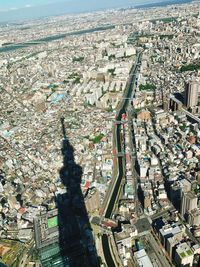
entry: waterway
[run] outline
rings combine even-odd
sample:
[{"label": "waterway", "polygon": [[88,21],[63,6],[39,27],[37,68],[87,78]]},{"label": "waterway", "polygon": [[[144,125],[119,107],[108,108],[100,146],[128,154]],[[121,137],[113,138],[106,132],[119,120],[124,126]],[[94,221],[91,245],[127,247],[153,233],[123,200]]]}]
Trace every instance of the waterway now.
[{"label": "waterway", "polygon": [[[133,88],[133,84],[135,80],[135,78],[134,74],[136,74],[138,68],[137,64],[138,64],[141,59],[141,54],[139,54],[138,57],[136,64],[136,65],[134,65],[132,70],[131,73],[131,78],[128,85],[127,91],[125,94],[125,98],[122,102],[121,106],[116,117],[117,122],[118,121],[121,121],[122,114],[126,112],[126,107],[127,109],[129,99],[131,96],[131,95]],[[110,218],[114,207],[117,196],[121,183],[124,171],[123,170],[123,161],[122,157],[118,157],[118,161],[119,175],[118,175],[114,190],[107,208],[105,215],[106,218]],[[121,134],[121,126],[122,125],[118,124],[116,129],[117,133],[116,135],[117,137],[117,145],[118,153],[120,153],[122,152],[121,141],[120,132]]]},{"label": "waterway", "polygon": [[[142,54],[140,53],[137,58],[137,60],[132,69],[130,73],[130,77],[131,77],[127,85],[127,86],[125,94],[125,98],[121,103],[121,107],[120,107],[116,117],[116,121],[120,121],[123,113],[125,113],[128,106],[129,100],[131,96],[136,78],[136,74],[138,70],[138,64],[140,63]],[[116,200],[118,192],[119,191],[123,176],[124,171],[123,168],[123,159],[122,157],[118,157],[118,164],[119,172],[116,183],[105,214],[106,219],[107,218],[111,218],[113,210]],[[115,267],[115,264],[112,257],[109,243],[108,236],[104,234],[102,237],[102,243],[103,251],[107,266],[110,267]],[[116,136],[117,140],[116,141],[118,152],[118,153],[122,152],[121,137],[120,138],[121,130],[121,125],[117,123],[116,128]]]},{"label": "waterway", "polygon": [[115,264],[112,257],[110,250],[108,237],[105,233],[102,237],[102,244],[104,256],[106,260],[107,266],[110,267],[115,267]]},{"label": "waterway", "polygon": [[62,34],[49,36],[42,38],[34,40],[31,40],[24,43],[13,44],[11,45],[0,47],[0,53],[6,52],[10,52],[18,49],[25,48],[32,46],[37,45],[41,43],[45,43],[54,41],[62,39],[66,37],[71,36],[83,35],[89,33],[98,32],[107,30],[112,29],[116,28],[115,27],[114,25],[108,25],[106,26],[96,27],[94,28],[76,31],[64,33]]}]

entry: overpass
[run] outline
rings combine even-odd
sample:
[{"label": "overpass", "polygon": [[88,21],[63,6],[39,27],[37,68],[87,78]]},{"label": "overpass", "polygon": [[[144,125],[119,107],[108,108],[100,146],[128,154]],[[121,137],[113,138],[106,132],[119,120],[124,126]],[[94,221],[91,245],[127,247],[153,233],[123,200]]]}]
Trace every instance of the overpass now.
[{"label": "overpass", "polygon": [[170,101],[172,101],[178,106],[180,106],[180,110],[181,110],[189,117],[198,123],[200,123],[200,118],[199,118],[190,112],[186,110],[183,106],[183,103],[179,100],[173,95],[170,95]]},{"label": "overpass", "polygon": [[200,118],[199,118],[191,113],[192,112],[187,111],[186,109],[182,108],[182,109],[186,115],[194,120],[198,123],[200,123]]}]

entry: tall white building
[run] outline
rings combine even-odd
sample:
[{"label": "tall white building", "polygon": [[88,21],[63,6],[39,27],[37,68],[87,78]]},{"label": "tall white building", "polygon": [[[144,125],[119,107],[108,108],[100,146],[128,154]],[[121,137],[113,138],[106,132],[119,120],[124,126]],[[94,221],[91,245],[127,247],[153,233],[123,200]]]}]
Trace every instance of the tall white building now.
[{"label": "tall white building", "polygon": [[175,254],[175,262],[176,262],[178,266],[192,266],[193,264],[194,255],[192,251],[186,242],[179,244],[177,247]]},{"label": "tall white building", "polygon": [[190,82],[185,84],[185,104],[187,108],[193,107],[197,106],[198,102],[198,97],[200,89],[200,83],[198,82]]},{"label": "tall white building", "polygon": [[197,209],[197,202],[198,200],[196,195],[191,191],[187,192],[183,192],[182,194],[181,209],[181,213],[183,217],[187,212],[188,212],[192,210]]}]

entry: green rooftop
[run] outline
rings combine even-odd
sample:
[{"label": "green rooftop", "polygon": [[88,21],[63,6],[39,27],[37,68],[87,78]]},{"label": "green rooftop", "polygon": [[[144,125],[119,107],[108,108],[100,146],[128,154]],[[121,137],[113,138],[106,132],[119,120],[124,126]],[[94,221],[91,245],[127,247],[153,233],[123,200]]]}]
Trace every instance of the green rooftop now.
[{"label": "green rooftop", "polygon": [[186,256],[185,252],[181,252],[180,254],[181,258],[187,257]]},{"label": "green rooftop", "polygon": [[49,218],[48,221],[48,228],[52,228],[58,226],[58,218],[56,215],[55,217]]},{"label": "green rooftop", "polygon": [[187,254],[190,256],[193,254],[191,250],[187,250]]}]

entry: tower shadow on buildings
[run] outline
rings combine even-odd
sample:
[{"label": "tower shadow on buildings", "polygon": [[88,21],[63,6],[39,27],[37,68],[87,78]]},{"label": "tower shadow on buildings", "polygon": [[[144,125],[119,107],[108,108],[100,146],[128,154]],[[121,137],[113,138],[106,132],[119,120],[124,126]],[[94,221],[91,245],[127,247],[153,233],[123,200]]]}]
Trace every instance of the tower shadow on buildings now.
[{"label": "tower shadow on buildings", "polygon": [[72,146],[67,138],[65,126],[64,122],[64,118],[61,118],[61,122],[63,135],[62,149],[63,161],[63,166],[60,170],[60,178],[63,185],[63,189],[66,189],[66,193],[58,194],[56,201],[58,212],[59,243],[61,254],[63,261],[63,266],[76,267],[93,267],[99,266],[99,262],[92,233],[88,216],[81,188],[82,169],[79,165],[75,163],[74,156],[74,150]]}]

